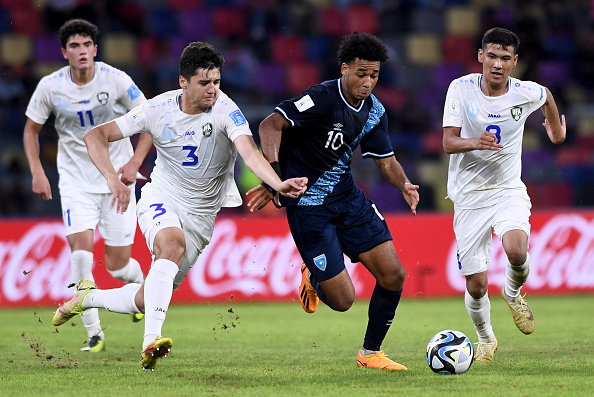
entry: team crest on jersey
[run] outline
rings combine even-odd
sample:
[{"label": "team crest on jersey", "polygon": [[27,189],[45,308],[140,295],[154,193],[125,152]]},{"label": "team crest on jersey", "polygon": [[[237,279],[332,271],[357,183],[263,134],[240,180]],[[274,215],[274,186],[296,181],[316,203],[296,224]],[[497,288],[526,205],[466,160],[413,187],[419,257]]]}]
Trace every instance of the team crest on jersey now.
[{"label": "team crest on jersey", "polygon": [[109,98],[109,94],[106,92],[102,92],[97,95],[97,98],[100,104],[105,105],[107,104]]},{"label": "team crest on jersey", "polygon": [[207,137],[209,137],[212,133],[213,129],[213,125],[210,123],[208,123],[202,126],[202,134]]},{"label": "team crest on jersey", "polygon": [[325,253],[314,258],[313,259],[314,263],[319,269],[323,271],[326,269],[327,263]]},{"label": "team crest on jersey", "polygon": [[511,109],[511,114],[514,120],[517,121],[521,118],[522,114],[522,108],[517,106]]}]

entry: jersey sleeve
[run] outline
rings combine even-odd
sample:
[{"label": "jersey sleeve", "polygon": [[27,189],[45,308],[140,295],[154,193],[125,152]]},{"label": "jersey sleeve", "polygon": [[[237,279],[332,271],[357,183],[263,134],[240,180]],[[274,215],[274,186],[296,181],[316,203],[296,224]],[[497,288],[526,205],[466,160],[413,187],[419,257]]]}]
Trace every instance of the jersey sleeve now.
[{"label": "jersey sleeve", "polygon": [[460,90],[461,86],[458,79],[451,82],[447,92],[444,106],[443,119],[443,127],[462,127],[463,120],[462,103],[462,94]]},{"label": "jersey sleeve", "polygon": [[234,103],[222,107],[216,116],[221,118],[223,128],[228,138],[233,142],[238,137],[242,135],[247,135],[252,136],[248,121],[244,116],[239,108]]},{"label": "jersey sleeve", "polygon": [[286,100],[280,103],[274,110],[278,112],[291,123],[291,127],[302,127],[306,126],[310,123],[316,122],[326,111],[326,100],[324,100],[324,95],[314,86],[305,91],[302,96]]},{"label": "jersey sleeve", "polygon": [[118,92],[122,94],[120,94],[119,101],[124,105],[127,110],[130,110],[139,105],[147,101],[146,97],[143,93],[134,82],[131,77],[126,74],[127,73],[122,72],[118,82]]},{"label": "jersey sleeve", "polygon": [[43,125],[49,117],[52,111],[50,100],[50,94],[49,83],[48,85],[43,78],[39,83],[31,98],[25,113],[27,117],[36,123]]},{"label": "jersey sleeve", "polygon": [[372,131],[363,138],[361,142],[361,147],[362,157],[367,158],[385,158],[394,155],[394,153],[388,132],[388,121],[386,111],[380,118],[378,125],[374,127]]},{"label": "jersey sleeve", "polygon": [[520,88],[526,96],[527,96],[531,103],[530,110],[530,114],[543,106],[547,99],[547,96],[545,87],[537,83],[530,81],[525,81],[521,83]]},{"label": "jersey sleeve", "polygon": [[153,134],[149,126],[148,113],[148,109],[147,104],[142,104],[142,105],[135,107],[126,114],[119,117],[114,120],[120,129],[124,137],[129,137],[137,133],[146,132],[152,135]]}]

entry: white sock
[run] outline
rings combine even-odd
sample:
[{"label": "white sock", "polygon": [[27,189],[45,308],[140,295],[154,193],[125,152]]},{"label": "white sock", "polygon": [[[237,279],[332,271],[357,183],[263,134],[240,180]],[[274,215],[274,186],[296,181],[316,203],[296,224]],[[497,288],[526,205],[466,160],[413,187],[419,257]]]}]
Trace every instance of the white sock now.
[{"label": "white sock", "polygon": [[[92,272],[93,260],[93,253],[85,250],[76,250],[71,253],[71,280],[75,285],[76,288],[81,280],[94,280]],[[103,340],[105,336],[101,328],[100,321],[97,309],[90,309],[84,311],[82,315],[82,321],[87,331],[89,338],[98,334]]]},{"label": "white sock", "polygon": [[465,305],[468,313],[475,326],[476,332],[480,342],[490,341],[494,336],[493,330],[490,321],[490,302],[487,292],[481,299],[474,299],[466,289],[464,298],[465,300]]},{"label": "white sock", "polygon": [[174,278],[179,270],[178,266],[172,261],[164,259],[158,259],[153,264],[146,278],[144,289],[145,315],[145,331],[143,345],[143,349],[157,337],[161,335],[162,328],[171,299],[173,291],[173,284]]},{"label": "white sock", "polygon": [[142,284],[134,283],[129,283],[120,288],[104,290],[94,290],[88,293],[83,300],[82,304],[83,308],[104,308],[112,312],[127,314],[133,314],[141,312],[135,304],[135,297]]},{"label": "white sock", "polygon": [[506,274],[505,293],[508,297],[513,298],[517,298],[520,294],[520,290],[523,285],[527,280],[530,270],[529,266],[530,264],[530,256],[528,252],[526,262],[520,266],[512,266],[508,259],[506,262]]},{"label": "white sock", "polygon": [[144,275],[138,261],[131,257],[128,264],[121,269],[112,271],[108,269],[108,271],[113,277],[126,283],[135,283],[142,284],[144,280]]}]

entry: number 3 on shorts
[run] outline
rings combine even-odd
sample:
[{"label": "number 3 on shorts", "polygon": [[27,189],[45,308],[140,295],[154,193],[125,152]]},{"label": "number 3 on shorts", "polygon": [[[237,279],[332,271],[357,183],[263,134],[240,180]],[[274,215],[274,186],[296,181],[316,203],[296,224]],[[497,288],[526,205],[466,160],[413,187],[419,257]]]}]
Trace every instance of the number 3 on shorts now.
[{"label": "number 3 on shorts", "polygon": [[150,208],[154,208],[154,209],[156,213],[153,217],[153,219],[166,213],[166,209],[164,208],[163,207],[163,203],[157,203],[149,206]]}]

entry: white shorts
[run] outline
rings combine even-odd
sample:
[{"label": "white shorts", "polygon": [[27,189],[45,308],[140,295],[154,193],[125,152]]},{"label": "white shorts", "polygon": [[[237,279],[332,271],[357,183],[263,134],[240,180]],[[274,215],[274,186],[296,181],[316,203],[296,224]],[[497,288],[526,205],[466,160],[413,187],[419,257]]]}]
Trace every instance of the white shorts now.
[{"label": "white shorts", "polygon": [[494,206],[477,209],[456,209],[454,216],[454,231],[456,236],[458,252],[458,263],[461,275],[465,276],[480,273],[487,270],[487,265],[490,260],[493,232],[501,239],[505,233],[511,230],[522,230],[530,237],[530,227],[529,218],[531,214],[531,203],[527,194],[503,197],[499,203]]},{"label": "white shorts", "polygon": [[146,239],[149,250],[154,258],[154,251],[153,246],[155,237],[159,231],[165,228],[174,227],[181,229],[185,238],[186,250],[182,265],[174,280],[174,290],[178,287],[194,265],[205,247],[209,244],[213,234],[216,214],[190,214],[178,207],[176,201],[148,182],[142,189],[141,197],[138,203],[138,221],[141,230]]},{"label": "white shorts", "polygon": [[127,211],[123,214],[118,214],[115,207],[110,207],[113,197],[112,193],[91,193],[77,190],[65,189],[60,190],[62,212],[66,236],[89,230],[95,231],[97,227],[107,246],[120,247],[132,245],[134,240],[137,225],[136,218],[136,207],[135,184],[129,186],[131,191],[130,202]]}]

